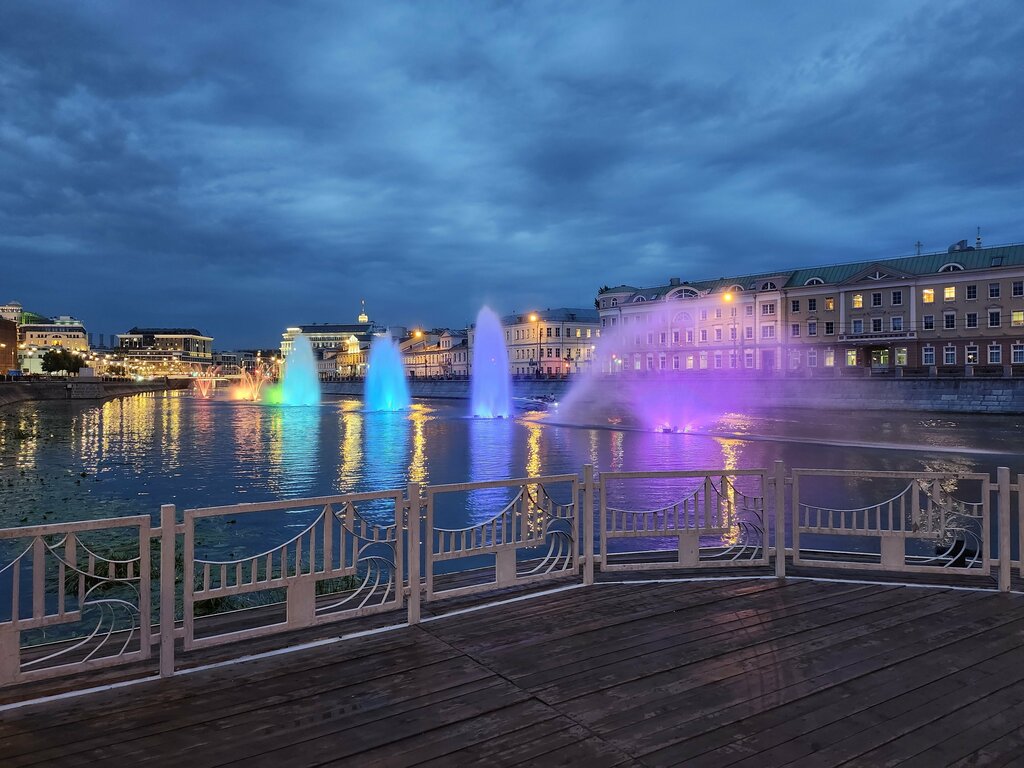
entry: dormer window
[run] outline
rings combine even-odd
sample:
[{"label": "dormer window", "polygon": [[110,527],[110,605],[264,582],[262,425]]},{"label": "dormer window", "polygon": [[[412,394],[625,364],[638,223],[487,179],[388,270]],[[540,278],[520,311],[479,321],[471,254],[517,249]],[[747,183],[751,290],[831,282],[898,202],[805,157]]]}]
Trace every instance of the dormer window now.
[{"label": "dormer window", "polygon": [[816,285],[820,285],[824,284],[824,280],[819,277],[813,277],[804,282],[804,286]]},{"label": "dormer window", "polygon": [[644,302],[645,298],[642,296],[638,296],[632,301],[635,303]]},{"label": "dormer window", "polygon": [[874,270],[876,271],[867,276],[867,278],[875,281],[883,279],[889,276],[885,273],[883,273],[879,270]]},{"label": "dormer window", "polygon": [[761,291],[777,290],[777,287],[774,281],[765,281],[761,286]]},{"label": "dormer window", "polygon": [[940,273],[964,271],[964,266],[958,263],[947,263],[941,267],[938,271]]}]

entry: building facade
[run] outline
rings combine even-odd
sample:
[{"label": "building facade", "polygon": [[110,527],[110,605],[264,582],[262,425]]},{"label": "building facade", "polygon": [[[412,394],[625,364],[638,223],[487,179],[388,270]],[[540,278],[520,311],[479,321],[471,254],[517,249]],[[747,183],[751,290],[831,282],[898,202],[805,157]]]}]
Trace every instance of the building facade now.
[{"label": "building facade", "polygon": [[18,328],[17,323],[5,318],[0,318],[0,375],[6,375],[10,372],[20,370],[18,363]]},{"label": "building facade", "polygon": [[415,331],[400,342],[403,363],[407,376],[414,378],[467,378],[469,371],[469,347],[467,332],[447,329],[436,329],[431,331]]},{"label": "building facade", "polygon": [[583,308],[557,308],[507,315],[502,318],[509,358],[509,366],[511,374],[522,376],[563,376],[580,373],[590,368],[596,358],[596,348],[601,332],[598,310]]},{"label": "building facade", "polygon": [[640,288],[626,285],[602,289],[597,298],[602,327],[609,341],[599,363],[606,372],[721,369],[780,371],[839,369],[850,372],[956,368],[968,374],[981,366],[1001,367],[1024,364],[1024,245],[968,248],[963,241],[946,252],[691,282],[672,279],[667,286]]},{"label": "building facade", "polygon": [[135,328],[126,333],[117,335],[118,341],[117,353],[121,359],[151,375],[186,374],[193,365],[208,366],[213,362],[213,338],[206,336],[194,328]]}]

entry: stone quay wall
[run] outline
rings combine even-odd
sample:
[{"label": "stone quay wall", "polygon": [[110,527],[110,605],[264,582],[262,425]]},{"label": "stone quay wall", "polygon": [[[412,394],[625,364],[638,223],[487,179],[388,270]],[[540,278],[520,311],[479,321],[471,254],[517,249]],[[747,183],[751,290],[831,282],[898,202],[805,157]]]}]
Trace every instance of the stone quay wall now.
[{"label": "stone quay wall", "polygon": [[142,393],[188,388],[188,380],[177,380],[153,382],[130,382],[104,381],[97,379],[69,379],[65,381],[46,381],[0,382],[0,407],[26,401],[65,400],[99,400]]},{"label": "stone quay wall", "polygon": [[[722,377],[699,376],[691,379],[680,379],[680,386],[715,387],[717,381],[726,382],[737,407],[765,407],[858,410],[876,410],[1024,414],[1024,378],[905,379],[862,378]],[[416,398],[469,399],[469,381],[410,380],[411,395]],[[513,381],[514,395],[520,397],[551,395],[562,398],[572,382],[554,380]],[[323,387],[325,394],[348,396],[363,396],[362,381],[326,382]],[[616,378],[608,378],[600,386],[616,388]]]}]

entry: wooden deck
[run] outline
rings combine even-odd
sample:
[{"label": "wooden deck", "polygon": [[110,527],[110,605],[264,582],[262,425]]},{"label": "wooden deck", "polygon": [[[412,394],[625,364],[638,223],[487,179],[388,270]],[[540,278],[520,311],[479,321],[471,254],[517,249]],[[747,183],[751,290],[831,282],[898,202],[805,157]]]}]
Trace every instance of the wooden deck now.
[{"label": "wooden deck", "polygon": [[256,765],[455,766],[459,765],[704,766],[1024,766],[1024,596],[893,585],[744,579],[682,583],[603,584],[567,590],[301,651],[207,669],[100,693],[0,712],[0,766],[48,765]]}]

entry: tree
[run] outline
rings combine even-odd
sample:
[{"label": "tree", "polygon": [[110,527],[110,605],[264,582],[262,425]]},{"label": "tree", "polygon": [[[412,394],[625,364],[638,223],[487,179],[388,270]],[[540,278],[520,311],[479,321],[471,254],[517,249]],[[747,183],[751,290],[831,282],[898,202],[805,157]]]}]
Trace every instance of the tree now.
[{"label": "tree", "polygon": [[68,350],[61,348],[50,348],[44,355],[42,359],[42,369],[47,372],[60,372],[65,371],[69,373],[77,374],[80,369],[83,365],[83,359],[78,355]]}]

